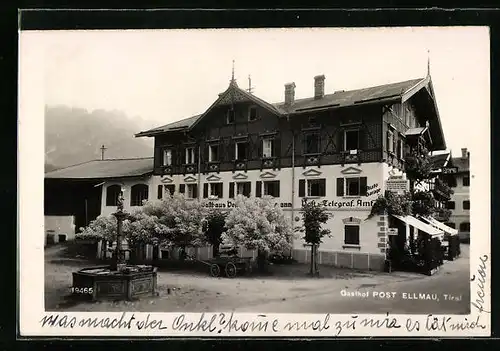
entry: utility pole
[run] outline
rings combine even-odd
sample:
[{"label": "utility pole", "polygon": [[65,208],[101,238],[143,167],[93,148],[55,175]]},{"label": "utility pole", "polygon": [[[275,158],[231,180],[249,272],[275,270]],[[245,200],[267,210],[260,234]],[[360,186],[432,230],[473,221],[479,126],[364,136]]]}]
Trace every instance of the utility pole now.
[{"label": "utility pole", "polygon": [[107,149],[103,144],[100,149],[101,151],[101,160],[104,160],[104,155],[106,149]]}]

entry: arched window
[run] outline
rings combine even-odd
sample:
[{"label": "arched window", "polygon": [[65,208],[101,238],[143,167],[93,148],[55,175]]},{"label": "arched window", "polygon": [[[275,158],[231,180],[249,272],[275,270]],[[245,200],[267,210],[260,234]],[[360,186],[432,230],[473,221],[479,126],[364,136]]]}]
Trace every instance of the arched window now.
[{"label": "arched window", "polygon": [[148,199],[148,191],[149,189],[148,185],[142,184],[136,184],[131,187],[131,192],[130,205],[133,206],[142,206],[143,202],[143,201]]},{"label": "arched window", "polygon": [[460,222],[459,231],[462,232],[470,232],[470,223],[468,222],[462,222],[461,224]]},{"label": "arched window", "polygon": [[119,185],[111,185],[106,188],[106,206],[117,206],[118,200],[121,190],[121,186]]}]

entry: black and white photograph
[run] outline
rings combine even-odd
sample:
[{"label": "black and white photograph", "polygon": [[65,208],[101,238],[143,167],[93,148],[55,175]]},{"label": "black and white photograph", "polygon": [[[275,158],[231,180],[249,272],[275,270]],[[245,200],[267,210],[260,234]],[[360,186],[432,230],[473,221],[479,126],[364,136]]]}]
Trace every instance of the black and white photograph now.
[{"label": "black and white photograph", "polygon": [[[422,323],[439,322],[432,315],[457,315],[458,321],[439,331],[461,333],[460,320],[485,326],[474,331],[481,334],[488,324],[489,292],[478,300],[476,290],[488,286],[485,255],[489,254],[490,230],[478,213],[489,213],[489,33],[485,27],[404,27],[398,28],[331,28],[45,31],[20,33],[20,80],[23,85],[23,72],[37,71],[36,100],[20,90],[20,117],[29,122],[27,138],[37,135],[40,160],[24,163],[27,179],[39,177],[29,167],[44,173],[23,195],[32,200],[21,217],[21,295],[36,307],[20,306],[27,312],[42,309],[32,328],[55,334],[63,314],[91,313],[96,316],[109,316],[108,322],[86,319],[73,323],[91,333],[110,332],[106,324],[114,317],[116,324],[135,323],[144,312],[146,324],[158,324],[156,332],[191,332],[200,318],[190,314],[205,314],[209,324],[225,316],[228,326],[242,315],[315,315],[325,324],[336,315],[363,316],[411,315]],[[167,325],[161,314],[174,316]]]}]

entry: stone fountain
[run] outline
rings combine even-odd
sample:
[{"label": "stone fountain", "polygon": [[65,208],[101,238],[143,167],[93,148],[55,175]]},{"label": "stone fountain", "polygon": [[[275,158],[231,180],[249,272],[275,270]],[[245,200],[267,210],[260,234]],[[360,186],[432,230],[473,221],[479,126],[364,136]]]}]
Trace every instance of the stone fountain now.
[{"label": "stone fountain", "polygon": [[127,265],[125,257],[125,250],[122,249],[123,232],[123,221],[128,218],[129,214],[123,210],[123,190],[118,197],[117,211],[113,214],[117,220],[117,230],[115,254],[111,265],[85,268],[73,273],[73,284],[72,291],[73,295],[90,298],[92,301],[109,299],[114,300],[130,300],[147,295],[157,296],[157,271],[156,267],[145,265]]}]

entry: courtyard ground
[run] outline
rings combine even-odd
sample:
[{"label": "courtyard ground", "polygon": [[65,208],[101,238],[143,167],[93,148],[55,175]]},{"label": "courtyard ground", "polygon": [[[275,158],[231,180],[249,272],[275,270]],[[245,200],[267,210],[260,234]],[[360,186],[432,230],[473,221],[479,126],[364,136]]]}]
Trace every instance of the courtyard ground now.
[{"label": "courtyard ground", "polygon": [[[307,276],[308,266],[300,264],[272,266],[273,276],[244,276],[231,279],[210,277],[208,273],[186,272],[160,270],[158,274],[159,297],[146,297],[137,301],[105,302],[76,302],[68,297],[73,272],[81,268],[95,265],[80,259],[60,258],[60,249],[56,246],[46,250],[45,261],[45,307],[47,311],[123,311],[156,312],[216,312],[223,311],[301,313],[364,313],[391,312],[395,309],[402,313],[406,311],[416,313],[436,313],[436,311],[427,312],[425,306],[429,306],[427,300],[425,305],[417,304],[413,301],[394,301],[369,298],[364,300],[343,297],[340,291],[372,291],[376,290],[406,292],[410,293],[423,290],[431,293],[441,286],[438,290],[455,291],[453,283],[460,289],[464,289],[462,303],[448,303],[450,312],[467,313],[469,302],[464,300],[470,298],[468,287],[468,246],[462,245],[463,256],[458,260],[451,262],[446,262],[441,271],[432,277],[419,274],[400,272],[387,273],[373,272],[361,272],[324,266],[320,266],[321,278],[312,278]],[[449,277],[460,282],[452,283]]]}]

